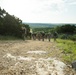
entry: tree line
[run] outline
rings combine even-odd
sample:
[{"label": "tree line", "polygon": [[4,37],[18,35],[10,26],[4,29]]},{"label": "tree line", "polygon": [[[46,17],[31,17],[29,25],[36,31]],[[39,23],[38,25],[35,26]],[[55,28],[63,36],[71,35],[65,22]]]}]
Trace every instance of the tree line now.
[{"label": "tree line", "polygon": [[26,27],[26,28],[28,31],[27,32],[31,31],[30,30],[30,29],[29,25],[25,24],[22,23],[22,20],[17,17],[13,15],[11,15],[3,9],[0,8],[0,35],[7,36],[7,35],[12,36],[13,36],[17,37],[22,38],[22,27]]},{"label": "tree line", "polygon": [[64,39],[70,39],[76,41],[76,25],[67,24],[65,25],[59,26],[54,29],[58,32],[59,35],[59,38]]},{"label": "tree line", "polygon": [[72,24],[64,24],[66,25],[58,26],[54,29],[59,33],[64,33],[71,34],[75,34],[76,32],[76,26]]},{"label": "tree line", "polygon": [[55,32],[55,31],[59,33],[59,34],[63,33],[67,34],[65,33],[70,34],[75,34],[76,32],[76,26],[71,24],[65,24],[65,25],[53,27],[54,28],[47,28],[49,27],[43,28],[33,28],[33,32],[43,31],[47,33],[50,32]]},{"label": "tree line", "polygon": [[64,24],[66,25],[58,26],[57,26],[53,28],[34,28],[33,30],[34,32],[38,32],[38,31],[47,33],[51,32],[53,34],[55,32],[57,32],[59,36],[58,37],[62,39],[67,39],[76,40],[76,25],[74,24]]}]

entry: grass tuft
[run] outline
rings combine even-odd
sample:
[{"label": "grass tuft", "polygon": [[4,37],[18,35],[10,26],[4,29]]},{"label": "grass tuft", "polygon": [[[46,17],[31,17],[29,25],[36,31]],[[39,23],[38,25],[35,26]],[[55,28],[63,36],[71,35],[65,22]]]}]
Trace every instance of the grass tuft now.
[{"label": "grass tuft", "polygon": [[70,63],[76,60],[76,42],[71,40],[69,40],[57,39],[57,46],[61,48],[62,52],[64,55],[62,57],[64,61]]}]

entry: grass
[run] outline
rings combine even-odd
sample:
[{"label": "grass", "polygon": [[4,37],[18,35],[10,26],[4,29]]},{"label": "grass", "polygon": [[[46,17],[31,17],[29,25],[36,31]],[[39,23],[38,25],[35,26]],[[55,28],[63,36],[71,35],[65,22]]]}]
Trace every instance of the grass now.
[{"label": "grass", "polygon": [[69,40],[57,39],[57,46],[61,48],[62,52],[63,53],[62,58],[65,62],[70,63],[76,60],[76,41]]},{"label": "grass", "polygon": [[0,34],[0,40],[19,40],[20,38],[12,36],[1,36]]}]

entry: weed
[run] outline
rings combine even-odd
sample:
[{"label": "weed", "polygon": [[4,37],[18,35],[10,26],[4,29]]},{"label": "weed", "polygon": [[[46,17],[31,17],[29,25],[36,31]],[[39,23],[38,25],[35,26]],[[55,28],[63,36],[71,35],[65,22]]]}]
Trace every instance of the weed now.
[{"label": "weed", "polygon": [[75,60],[76,60],[76,43],[74,41],[68,40],[57,39],[57,46],[60,47],[61,47],[62,52],[64,55],[62,57],[64,61],[70,63]]}]

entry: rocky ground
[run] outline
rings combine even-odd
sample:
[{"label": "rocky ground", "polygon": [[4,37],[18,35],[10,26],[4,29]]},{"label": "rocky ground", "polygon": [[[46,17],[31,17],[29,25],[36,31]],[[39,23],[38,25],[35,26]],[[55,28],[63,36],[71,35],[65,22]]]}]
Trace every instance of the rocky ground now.
[{"label": "rocky ground", "polygon": [[60,49],[56,46],[56,42],[50,41],[52,42],[48,42],[46,39],[43,43],[43,41],[34,40],[36,41],[32,40],[24,40],[26,41],[21,40],[17,40],[15,41],[0,41],[0,75],[76,75],[76,72],[70,67],[72,66],[69,66],[62,62],[61,57],[62,59],[62,53]]}]

